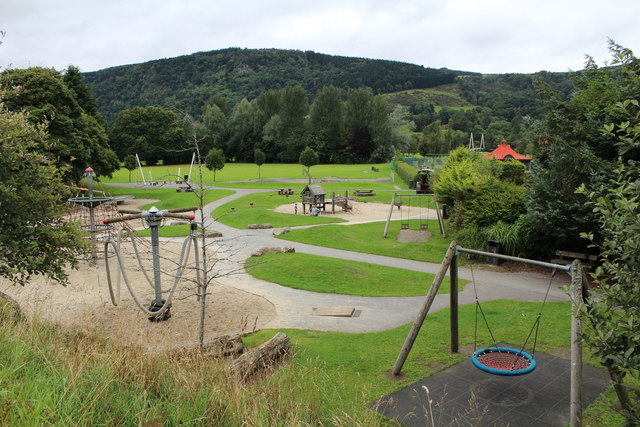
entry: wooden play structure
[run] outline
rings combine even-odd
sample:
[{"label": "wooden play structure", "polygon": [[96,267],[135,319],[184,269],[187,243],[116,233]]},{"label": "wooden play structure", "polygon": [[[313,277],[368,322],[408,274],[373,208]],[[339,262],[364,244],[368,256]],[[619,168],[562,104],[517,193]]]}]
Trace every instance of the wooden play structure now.
[{"label": "wooden play structure", "polygon": [[314,207],[315,208],[323,212],[327,212],[327,205],[331,205],[331,212],[336,213],[336,206],[347,212],[352,208],[349,204],[349,196],[346,190],[344,195],[338,195],[334,192],[332,192],[331,199],[327,201],[325,190],[320,185],[314,184],[309,184],[301,191],[301,200],[303,208],[303,214],[305,214],[308,204],[310,213]]},{"label": "wooden play structure", "polygon": [[[571,277],[570,293],[573,302],[571,332],[571,373],[570,396],[570,418],[571,426],[579,426],[581,422],[582,410],[582,333],[578,307],[579,302],[586,300],[588,293],[588,284],[581,262],[576,258],[571,265],[563,265],[516,257],[468,249],[458,246],[456,241],[452,241],[442,262],[441,267],[434,279],[422,306],[409,332],[392,368],[392,374],[398,376],[408,356],[448,270],[450,277],[450,352],[457,353],[459,349],[458,326],[458,254],[463,253],[488,257],[493,257],[508,261],[523,263],[544,267],[552,269],[553,273],[557,270],[566,271]],[[507,363],[506,367],[497,367],[493,370],[512,370],[516,368]],[[511,355],[519,355],[524,352],[510,348]],[[486,353],[488,349],[482,349],[474,352],[474,357],[481,353]]]}]

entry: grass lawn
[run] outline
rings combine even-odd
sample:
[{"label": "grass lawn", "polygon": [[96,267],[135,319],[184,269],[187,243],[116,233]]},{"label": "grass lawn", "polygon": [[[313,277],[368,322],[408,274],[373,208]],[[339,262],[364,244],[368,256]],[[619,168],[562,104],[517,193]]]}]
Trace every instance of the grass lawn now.
[{"label": "grass lawn", "polygon": [[[385,222],[358,224],[347,226],[331,225],[295,230],[277,237],[281,239],[321,246],[379,255],[395,257],[433,263],[441,263],[450,243],[450,239],[443,238],[437,230],[439,230],[437,220],[429,220],[428,225],[433,234],[427,244],[414,242],[397,242],[397,236],[400,230],[400,224],[397,220],[391,222],[387,238],[383,237]],[[411,229],[419,228],[417,221],[411,221]]]},{"label": "grass lawn", "polygon": [[[138,199],[157,199],[161,201],[148,204],[141,207],[143,209],[149,209],[152,205],[160,209],[172,209],[182,207],[197,206],[199,201],[195,194],[187,192],[182,193],[178,192],[174,189],[164,188],[150,188],[146,189],[132,188],[125,188],[105,185],[103,190],[112,196],[127,195],[133,195]],[[206,204],[230,195],[235,192],[231,190],[205,190],[204,202]]]},{"label": "grass lawn", "polygon": [[[449,353],[449,310],[443,310],[428,315],[414,346],[403,368],[404,377],[391,381],[387,376],[394,363],[411,326],[407,325],[383,332],[356,334],[287,329],[280,331],[288,334],[296,353],[293,361],[294,369],[306,370],[310,364],[323,366],[333,382],[342,386],[331,390],[338,395],[320,399],[324,404],[335,406],[335,410],[355,414],[367,411],[363,405],[466,359],[463,355]],[[500,300],[482,304],[485,311],[490,323],[496,339],[517,346],[523,343],[536,318],[541,304]],[[558,348],[570,346],[570,302],[545,304],[536,350],[549,353]],[[474,344],[474,305],[460,306],[459,315],[459,341],[461,346]],[[245,338],[246,345],[253,347],[272,337],[277,330],[262,330]],[[478,326],[478,343],[481,348],[491,342],[486,328]],[[307,377],[304,381],[315,382],[314,377]],[[499,321],[507,317],[509,322]]]},{"label": "grass lawn", "polygon": [[[431,274],[372,264],[300,253],[288,253],[286,254],[269,254],[259,257],[253,257],[248,259],[246,264],[248,272],[255,277],[292,288],[316,292],[331,293],[374,297],[393,296],[413,296],[426,295],[435,275]],[[445,277],[438,293],[448,293],[450,289],[449,277]],[[469,281],[461,280],[459,284],[459,290]]]},{"label": "grass lawn", "polygon": [[[265,193],[256,193],[230,202],[214,210],[213,217],[218,219],[219,222],[237,228],[246,228],[250,224],[262,224],[269,223],[275,228],[280,227],[345,222],[345,220],[321,216],[315,217],[307,215],[298,215],[279,213],[270,210],[278,206],[300,200],[298,196],[287,196],[278,195],[276,191]],[[300,214],[303,208],[300,205]]]},{"label": "grass lawn", "polygon": [[[311,167],[310,172],[314,178],[335,177],[354,179],[367,179],[374,180],[378,178],[389,178],[392,172],[389,163],[376,164],[338,165],[318,165]],[[257,165],[250,163],[227,163],[222,170],[216,172],[216,183],[213,180],[213,172],[203,167],[203,179],[205,184],[211,185],[225,181],[259,180]],[[263,164],[260,169],[260,179],[275,179],[279,178],[294,179],[304,179],[308,178],[300,164]],[[173,180],[177,176],[183,176],[189,173],[190,164],[181,165],[153,166],[142,166],[146,181],[153,179],[158,180],[167,175],[167,180]],[[130,182],[128,169],[122,168],[113,174],[112,178],[101,178],[105,182],[112,182],[123,183]],[[142,177],[139,168],[131,172],[131,182],[142,182]],[[197,183],[197,168],[194,164],[191,182]],[[378,168],[377,172],[373,171],[372,167]]]}]

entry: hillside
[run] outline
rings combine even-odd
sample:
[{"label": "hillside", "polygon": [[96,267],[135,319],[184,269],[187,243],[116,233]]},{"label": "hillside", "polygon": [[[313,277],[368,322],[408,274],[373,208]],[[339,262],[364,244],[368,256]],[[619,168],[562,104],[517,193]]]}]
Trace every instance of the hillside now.
[{"label": "hillside", "polygon": [[99,108],[108,122],[112,122],[119,111],[137,106],[155,106],[177,109],[196,116],[200,115],[206,102],[215,94],[225,96],[233,104],[245,97],[252,99],[265,90],[300,85],[312,96],[323,86],[332,85],[344,89],[367,86],[380,93],[411,89],[424,89],[454,82],[458,73],[445,69],[432,69],[412,64],[393,61],[335,56],[306,51],[267,49],[249,49],[232,48],[221,50],[195,53],[191,55],[151,61],[145,63],[120,66],[83,74],[98,102]]}]

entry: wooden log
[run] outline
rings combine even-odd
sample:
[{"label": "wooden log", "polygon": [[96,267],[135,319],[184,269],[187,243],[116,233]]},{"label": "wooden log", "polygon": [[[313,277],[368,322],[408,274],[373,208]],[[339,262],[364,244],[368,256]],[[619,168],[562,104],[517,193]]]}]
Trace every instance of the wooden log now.
[{"label": "wooden log", "polygon": [[206,357],[223,357],[236,356],[240,354],[244,351],[244,347],[241,335],[235,334],[237,335],[228,335],[205,341],[201,347],[196,343],[179,346],[171,350],[171,356],[179,360],[188,359],[197,354],[198,355]]},{"label": "wooden log", "polygon": [[267,368],[272,367],[288,353],[290,348],[290,338],[285,334],[279,332],[272,338],[260,346],[250,350],[240,356],[233,361],[229,368],[230,373],[239,379],[244,380]]}]

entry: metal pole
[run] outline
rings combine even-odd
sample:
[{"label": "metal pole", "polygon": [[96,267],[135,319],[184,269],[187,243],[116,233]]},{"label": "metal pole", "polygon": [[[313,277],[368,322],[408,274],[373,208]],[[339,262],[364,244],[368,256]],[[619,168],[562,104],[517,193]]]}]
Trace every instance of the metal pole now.
[{"label": "metal pole", "polygon": [[152,219],[153,223],[147,219],[151,232],[151,242],[153,262],[154,288],[155,295],[154,304],[157,308],[162,307],[163,303],[162,302],[160,266],[159,249],[159,224]]},{"label": "metal pole", "polygon": [[187,180],[186,182],[189,183],[191,178],[192,170],[196,157],[196,153],[194,152],[192,156],[191,166],[190,166],[188,179]]},{"label": "metal pole", "polygon": [[423,305],[406,339],[391,372],[397,376],[400,372],[416,339],[420,329],[437,294],[439,288],[443,280],[452,260],[455,255],[456,241],[452,241],[448,249],[444,258],[440,269],[433,281]]},{"label": "metal pole", "polygon": [[89,229],[90,237],[92,244],[92,257],[94,260],[97,259],[97,251],[95,233],[95,221],[93,201],[93,171],[91,168],[87,168],[85,172],[86,172],[89,201]]},{"label": "metal pole", "polygon": [[571,264],[567,265],[563,265],[528,259],[493,253],[457,247],[457,252],[461,252],[466,253],[484,256],[488,256],[505,260],[510,261],[519,262],[551,268],[565,271],[571,274],[572,268]]},{"label": "metal pole", "polygon": [[136,158],[140,171],[142,179],[144,184],[146,184],[146,182],[143,171],[139,157],[137,153],[135,154]]},{"label": "metal pole", "polygon": [[458,333],[458,277],[457,254],[455,253],[451,260],[450,267],[450,326],[451,352],[457,353],[459,345]]},{"label": "metal pole", "polygon": [[582,290],[584,278],[582,268],[580,261],[576,259],[572,264],[573,270],[571,285],[571,298],[573,303],[572,312],[571,335],[571,368],[570,411],[570,427],[580,427],[582,423],[582,332],[580,320],[578,314],[579,306],[582,301]]},{"label": "metal pole", "polygon": [[392,198],[390,209],[387,221],[385,227],[383,237],[386,238],[387,236],[391,218],[392,216],[393,210],[397,193],[394,193],[393,197]]}]

